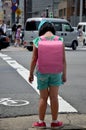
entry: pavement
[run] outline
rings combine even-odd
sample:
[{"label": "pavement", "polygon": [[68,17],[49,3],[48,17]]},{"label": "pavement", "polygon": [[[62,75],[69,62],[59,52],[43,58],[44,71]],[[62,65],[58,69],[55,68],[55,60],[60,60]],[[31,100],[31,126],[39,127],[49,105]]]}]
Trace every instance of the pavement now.
[{"label": "pavement", "polygon": [[11,46],[10,46],[6,48],[1,50],[2,52],[7,51],[17,51],[21,50],[22,51],[26,49],[26,47],[25,49],[23,45],[21,46],[14,47],[12,44]]},{"label": "pavement", "polygon": [[[32,115],[28,116],[15,117],[9,118],[0,118],[0,130],[38,130],[38,128],[32,128],[32,123],[36,121],[38,121],[38,115]],[[64,125],[62,128],[57,128],[57,130],[59,129],[62,130],[85,130],[86,128],[86,114],[71,113],[67,113],[65,114],[59,114],[58,119],[58,120],[63,121]],[[47,124],[47,126],[46,130],[53,130],[53,129],[49,127],[49,123],[51,122],[51,116],[49,113],[47,116],[46,114],[45,120]]]},{"label": "pavement", "polygon": [[[29,116],[22,116],[14,117],[4,118],[0,118],[0,130],[39,130],[36,128],[32,128],[32,123],[36,121],[38,121],[38,115],[31,115]],[[56,130],[60,129],[61,130],[86,130],[86,114],[74,113],[66,113],[60,114],[59,112],[58,120],[63,121],[64,125],[62,128],[59,128]],[[51,116],[49,113],[47,116],[46,114],[45,120],[47,124],[46,130],[54,130],[49,127],[50,124],[49,124],[51,121]],[[23,48],[17,47],[18,48],[14,47],[8,47],[7,49],[3,49],[3,51],[5,51],[9,50],[10,52],[10,48],[14,50],[14,51],[18,51],[20,49],[22,50],[26,48],[21,47]]]}]

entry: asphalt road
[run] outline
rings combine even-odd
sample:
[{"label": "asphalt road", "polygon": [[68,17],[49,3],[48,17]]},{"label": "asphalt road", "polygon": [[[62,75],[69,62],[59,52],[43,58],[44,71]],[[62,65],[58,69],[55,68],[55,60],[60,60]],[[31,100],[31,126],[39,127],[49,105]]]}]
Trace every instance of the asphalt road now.
[{"label": "asphalt road", "polygon": [[[30,85],[27,80],[28,78],[28,76],[32,52],[30,52],[24,48],[22,48],[18,47],[18,48],[11,47],[0,51],[0,117],[13,117],[18,116],[33,115],[38,113],[38,103],[39,95],[36,89],[35,90],[36,84],[36,82],[33,83],[33,85]],[[76,51],[72,51],[71,49],[66,49],[67,69],[67,81],[64,85],[60,87],[59,96],[60,94],[59,100],[60,98],[60,113],[65,113],[69,112],[73,113],[74,112],[79,113],[86,114],[86,68],[85,70],[86,62],[85,58],[86,56],[86,47],[80,48],[79,47]],[[50,113],[50,108],[48,104],[47,114],[48,113]]]}]

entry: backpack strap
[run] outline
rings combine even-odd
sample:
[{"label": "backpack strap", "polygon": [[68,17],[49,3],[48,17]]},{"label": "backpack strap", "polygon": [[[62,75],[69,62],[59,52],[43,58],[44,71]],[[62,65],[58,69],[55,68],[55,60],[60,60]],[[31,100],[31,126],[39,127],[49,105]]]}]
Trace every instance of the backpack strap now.
[{"label": "backpack strap", "polygon": [[[40,39],[46,41],[47,40],[46,37],[42,36],[41,35]],[[59,36],[55,36],[53,40],[57,41],[59,38]]]},{"label": "backpack strap", "polygon": [[55,41],[59,40],[59,36],[55,36],[54,39]]},{"label": "backpack strap", "polygon": [[46,38],[43,36],[41,36],[40,39],[46,41]]}]

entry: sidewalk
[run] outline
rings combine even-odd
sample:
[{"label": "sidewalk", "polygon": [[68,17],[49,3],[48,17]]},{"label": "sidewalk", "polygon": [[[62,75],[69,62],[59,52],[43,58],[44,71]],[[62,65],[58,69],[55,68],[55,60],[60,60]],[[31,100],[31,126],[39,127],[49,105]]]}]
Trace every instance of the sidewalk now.
[{"label": "sidewalk", "polygon": [[[38,115],[33,115],[29,116],[20,117],[8,118],[0,118],[0,130],[37,130],[37,128],[32,128],[32,124],[34,121],[38,121]],[[64,122],[64,126],[61,128],[59,129],[62,130],[71,130],[75,129],[78,130],[82,130],[86,129],[86,114],[77,114],[75,113],[71,114],[67,113],[69,114],[59,114],[58,120],[59,118],[59,120]],[[50,115],[46,115],[46,118],[45,119],[48,124],[49,127],[49,122],[51,121],[51,117]],[[47,127],[46,130],[52,130],[51,128]]]},{"label": "sidewalk", "polygon": [[20,46],[14,47],[13,45],[11,46],[10,46],[6,48],[1,50],[1,51],[5,52],[3,51],[17,51],[22,50],[20,51],[27,49],[22,46]]}]

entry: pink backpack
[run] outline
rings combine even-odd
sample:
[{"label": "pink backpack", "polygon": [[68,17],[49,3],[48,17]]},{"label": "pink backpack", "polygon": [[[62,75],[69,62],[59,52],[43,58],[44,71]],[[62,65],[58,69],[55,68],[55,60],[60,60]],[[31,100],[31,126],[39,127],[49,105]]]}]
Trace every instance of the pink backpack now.
[{"label": "pink backpack", "polygon": [[59,73],[63,71],[63,42],[59,40],[58,41],[59,37],[57,36],[52,40],[48,40],[44,37],[42,35],[41,39],[38,44],[38,59],[37,63],[38,67],[38,71],[44,74],[51,73]]}]

